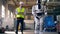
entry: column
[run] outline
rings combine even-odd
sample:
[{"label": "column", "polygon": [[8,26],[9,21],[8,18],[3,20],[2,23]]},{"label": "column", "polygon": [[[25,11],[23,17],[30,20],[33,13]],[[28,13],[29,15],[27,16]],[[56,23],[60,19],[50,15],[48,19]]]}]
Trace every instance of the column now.
[{"label": "column", "polygon": [[2,1],[0,0],[0,29],[2,26],[2,19],[1,21],[2,13]]},{"label": "column", "polygon": [[0,1],[0,17],[1,19],[2,8],[2,4],[1,0]]},{"label": "column", "polygon": [[8,4],[6,2],[5,7],[5,18],[9,17],[8,16]]}]

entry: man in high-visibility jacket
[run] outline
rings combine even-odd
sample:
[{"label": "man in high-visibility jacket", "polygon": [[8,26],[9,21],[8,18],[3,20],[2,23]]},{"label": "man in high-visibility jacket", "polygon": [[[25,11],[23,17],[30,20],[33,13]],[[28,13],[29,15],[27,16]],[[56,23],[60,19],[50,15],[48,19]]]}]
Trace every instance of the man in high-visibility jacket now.
[{"label": "man in high-visibility jacket", "polygon": [[20,22],[21,24],[21,32],[23,32],[23,30],[24,26],[23,28],[24,22],[24,16],[26,13],[25,12],[25,8],[21,6],[25,3],[21,2],[20,3],[19,2],[20,6],[16,8],[16,15],[17,21],[16,30],[16,34],[18,34],[18,27]]}]

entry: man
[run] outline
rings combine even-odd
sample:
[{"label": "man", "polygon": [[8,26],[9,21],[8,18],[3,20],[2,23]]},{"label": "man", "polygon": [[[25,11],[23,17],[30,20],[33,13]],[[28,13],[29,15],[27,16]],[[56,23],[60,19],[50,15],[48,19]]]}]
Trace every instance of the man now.
[{"label": "man", "polygon": [[60,34],[60,22],[58,20],[58,24],[57,22],[56,27],[58,34]]},{"label": "man", "polygon": [[[38,0],[37,1],[37,5],[34,5],[32,8],[32,13],[34,17],[35,25],[35,34],[43,34],[41,33],[42,31],[43,19],[46,8],[46,7],[42,5],[39,3],[38,4]],[[39,6],[39,4],[40,4],[40,5]],[[39,7],[40,7],[40,8],[39,9]]]},{"label": "man", "polygon": [[25,8],[23,6],[24,3],[22,2],[18,3],[20,4],[20,6],[16,8],[16,15],[17,21],[16,30],[16,34],[18,34],[18,27],[20,22],[21,24],[21,30],[22,34],[23,34],[23,30],[24,26],[23,28],[24,22],[24,16],[26,13],[25,12]]}]

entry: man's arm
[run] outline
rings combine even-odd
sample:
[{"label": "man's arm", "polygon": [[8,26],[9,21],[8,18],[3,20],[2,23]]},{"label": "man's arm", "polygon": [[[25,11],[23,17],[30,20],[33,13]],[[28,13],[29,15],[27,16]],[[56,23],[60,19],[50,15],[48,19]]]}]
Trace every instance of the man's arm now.
[{"label": "man's arm", "polygon": [[15,8],[15,18],[17,14],[17,10]]},{"label": "man's arm", "polygon": [[24,15],[26,15],[26,10],[25,8]]},{"label": "man's arm", "polygon": [[18,14],[17,9],[15,10],[15,14]]}]

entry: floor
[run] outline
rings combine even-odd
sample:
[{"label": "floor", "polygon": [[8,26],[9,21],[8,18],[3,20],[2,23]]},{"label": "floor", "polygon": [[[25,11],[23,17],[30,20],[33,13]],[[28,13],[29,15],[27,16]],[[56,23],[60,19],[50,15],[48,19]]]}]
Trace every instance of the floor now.
[{"label": "floor", "polygon": [[[34,34],[34,31],[32,30],[27,30],[22,33],[24,34]],[[41,32],[39,33],[46,34],[59,34],[56,32]],[[4,34],[15,34],[15,31],[5,31],[5,33]],[[19,34],[21,34],[20,30],[18,33]],[[0,33],[1,34],[2,34],[4,33]]]}]

